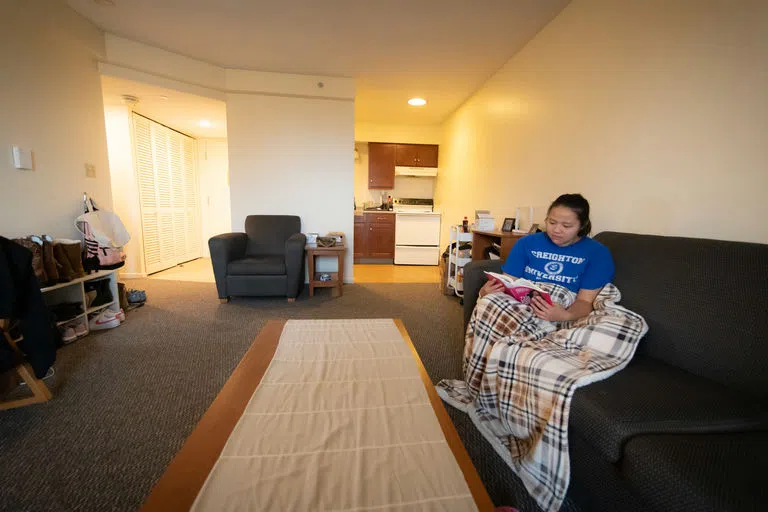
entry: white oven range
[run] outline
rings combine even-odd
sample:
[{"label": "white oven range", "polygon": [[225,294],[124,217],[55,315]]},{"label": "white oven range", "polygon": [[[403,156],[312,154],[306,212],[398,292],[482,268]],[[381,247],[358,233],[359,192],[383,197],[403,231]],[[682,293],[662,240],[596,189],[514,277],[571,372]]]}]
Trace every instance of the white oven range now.
[{"label": "white oven range", "polygon": [[400,265],[438,265],[439,259],[440,224],[441,218],[440,213],[433,211],[434,205],[432,199],[405,198],[393,199],[393,209],[396,215],[395,232],[395,250],[394,263]]}]

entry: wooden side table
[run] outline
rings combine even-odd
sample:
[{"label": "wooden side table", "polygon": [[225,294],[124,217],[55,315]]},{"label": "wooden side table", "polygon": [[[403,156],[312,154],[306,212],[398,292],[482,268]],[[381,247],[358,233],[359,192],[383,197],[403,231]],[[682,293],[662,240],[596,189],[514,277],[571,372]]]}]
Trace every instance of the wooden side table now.
[{"label": "wooden side table", "polygon": [[484,260],[484,252],[493,242],[498,243],[501,247],[500,255],[502,262],[506,261],[508,255],[513,245],[521,238],[528,235],[525,233],[520,233],[496,231],[492,231],[472,230],[473,237],[472,250],[471,256],[473,261]]},{"label": "wooden side table", "polygon": [[[305,248],[308,260],[309,290],[310,297],[314,296],[314,289],[317,287],[337,287],[339,297],[343,294],[343,280],[344,258],[346,250],[346,246],[342,244],[331,247],[321,247],[314,245],[306,245]],[[338,271],[329,273],[332,278],[328,281],[321,281],[320,276],[322,272],[315,272],[315,258],[318,256],[336,256],[338,261]]]}]

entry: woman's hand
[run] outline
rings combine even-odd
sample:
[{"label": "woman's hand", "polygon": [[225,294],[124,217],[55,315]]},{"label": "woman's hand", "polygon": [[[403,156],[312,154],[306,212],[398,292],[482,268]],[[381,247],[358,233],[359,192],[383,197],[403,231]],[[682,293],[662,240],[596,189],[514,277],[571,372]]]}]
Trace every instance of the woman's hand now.
[{"label": "woman's hand", "polygon": [[535,292],[530,304],[536,316],[541,319],[553,322],[558,322],[570,320],[572,319],[572,314],[557,303],[551,305],[537,293]]},{"label": "woman's hand", "polygon": [[485,284],[479,291],[479,298],[492,293],[496,293],[504,291],[504,287],[502,283],[495,279],[489,279]]}]

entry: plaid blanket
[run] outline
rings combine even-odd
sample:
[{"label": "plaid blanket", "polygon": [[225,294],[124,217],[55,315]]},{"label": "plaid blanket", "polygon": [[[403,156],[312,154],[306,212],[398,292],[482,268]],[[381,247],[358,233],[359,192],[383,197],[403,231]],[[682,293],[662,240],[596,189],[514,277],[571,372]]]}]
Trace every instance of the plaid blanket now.
[{"label": "plaid blanket", "polygon": [[[595,300],[593,312],[586,317],[572,322],[554,323],[537,318],[531,308],[502,293],[488,295],[478,300],[466,332],[464,358],[465,381],[444,380],[437,384],[437,391],[446,402],[469,414],[478,428],[522,480],[530,494],[544,510],[554,511],[560,508],[569,484],[568,419],[571,399],[576,388],[604,379],[626,366],[633,356],[638,342],[648,329],[642,317],[616,304],[621,298],[619,289],[608,283]],[[536,283],[549,292],[554,301],[567,308],[574,302],[576,295],[562,286],[545,283]]]}]

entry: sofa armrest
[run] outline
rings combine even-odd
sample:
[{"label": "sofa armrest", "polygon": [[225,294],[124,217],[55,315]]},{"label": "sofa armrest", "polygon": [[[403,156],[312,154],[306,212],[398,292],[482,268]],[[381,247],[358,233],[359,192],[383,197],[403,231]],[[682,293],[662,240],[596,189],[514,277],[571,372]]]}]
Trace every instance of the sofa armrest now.
[{"label": "sofa armrest", "polygon": [[247,235],[244,233],[228,233],[215,236],[210,238],[208,242],[217,290],[220,298],[228,298],[226,284],[227,267],[229,262],[244,257],[247,243]]},{"label": "sofa armrest", "polygon": [[292,299],[297,297],[303,288],[304,280],[305,256],[306,236],[302,233],[295,233],[285,242],[285,260],[287,276],[287,296]]},{"label": "sofa armrest", "polygon": [[464,328],[465,332],[468,324],[477,301],[480,288],[486,283],[487,277],[483,271],[501,273],[501,267],[503,262],[500,260],[481,260],[479,261],[472,261],[464,266],[464,293],[463,297],[464,319]]}]

